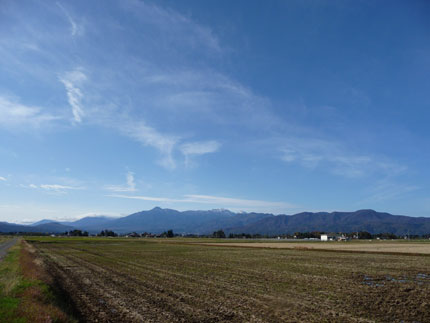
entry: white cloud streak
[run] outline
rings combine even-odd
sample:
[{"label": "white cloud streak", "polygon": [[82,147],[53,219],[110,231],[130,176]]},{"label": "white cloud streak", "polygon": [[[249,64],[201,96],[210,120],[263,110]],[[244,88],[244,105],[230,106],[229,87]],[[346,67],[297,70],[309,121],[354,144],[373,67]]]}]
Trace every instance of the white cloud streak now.
[{"label": "white cloud streak", "polygon": [[42,184],[38,185],[34,184],[30,184],[28,185],[20,185],[21,187],[35,189],[39,189],[50,192],[59,194],[63,194],[67,192],[65,191],[72,190],[81,190],[86,189],[83,187],[73,186],[57,184]]},{"label": "white cloud streak", "polygon": [[211,153],[218,151],[221,146],[222,145],[218,142],[213,140],[211,141],[191,142],[182,144],[180,148],[181,152],[186,156],[193,155],[201,155]]},{"label": "white cloud streak", "polygon": [[418,190],[420,187],[413,185],[402,184],[396,183],[389,179],[384,179],[376,182],[373,186],[368,189],[370,196],[362,203],[376,202],[380,202],[382,201],[398,199],[411,192]]},{"label": "white cloud streak", "polygon": [[[19,67],[20,72],[32,70],[39,64],[31,64],[29,57],[16,55],[23,43],[32,44],[25,52],[36,52],[47,62],[60,71],[78,56],[85,69],[77,68],[67,73],[54,72],[66,89],[68,103],[72,109],[73,123],[81,123],[85,119],[90,123],[113,128],[146,146],[155,148],[161,155],[160,164],[167,169],[176,169],[175,153],[182,153],[185,157],[185,164],[190,164],[190,158],[218,151],[222,140],[234,132],[240,140],[247,136],[264,140],[270,136],[290,137],[280,145],[271,146],[271,153],[281,151],[282,159],[288,163],[298,163],[307,168],[326,167],[334,174],[352,178],[365,176],[369,171],[379,170],[385,173],[400,173],[402,167],[362,152],[352,152],[342,144],[342,138],[337,142],[312,138],[302,138],[300,131],[290,130],[297,126],[272,113],[271,101],[227,75],[210,68],[211,58],[220,56],[224,51],[217,37],[211,29],[176,11],[143,1],[133,0],[123,0],[113,9],[127,15],[132,23],[128,25],[114,19],[115,15],[98,17],[91,22],[92,33],[87,35],[82,52],[79,47],[68,47],[74,44],[70,37],[60,37],[42,23],[34,22],[25,26],[26,33],[17,33],[7,39],[8,46],[0,46],[1,55],[14,60],[13,68]],[[4,108],[0,97],[0,126],[6,124],[26,124],[39,125],[54,118],[37,107],[15,105],[15,109]],[[70,4],[56,2],[55,15],[59,14],[58,7],[70,23],[72,38],[83,32],[79,22],[67,9]],[[198,136],[203,134],[206,139],[211,131],[216,140],[200,142]],[[36,75],[41,79],[48,79],[44,64]],[[193,64],[189,57],[202,57],[206,64]],[[105,41],[99,36],[105,33],[113,36]],[[96,46],[91,46],[94,34],[97,38]],[[106,48],[112,49],[114,54],[106,55]],[[103,63],[99,62],[93,57],[103,57]],[[184,143],[183,138],[197,138]],[[32,37],[20,36],[29,32]],[[68,55],[71,48],[75,51],[73,55]],[[119,43],[112,47],[112,39]],[[305,131],[313,132],[304,124]],[[107,24],[105,17],[113,18]],[[190,119],[195,120],[190,128]],[[86,74],[91,75],[90,83]]]},{"label": "white cloud streak", "polygon": [[86,216],[99,215],[103,215],[113,217],[123,216],[126,214],[114,213],[104,210],[98,210],[81,208],[75,209],[76,205],[75,204],[66,206],[57,207],[53,205],[42,205],[24,202],[19,204],[0,204],[0,221],[4,221],[16,223],[30,224],[43,219],[50,219],[56,221],[73,221]]},{"label": "white cloud streak", "polygon": [[68,101],[72,109],[73,117],[75,123],[81,123],[82,119],[85,114],[82,105],[83,93],[79,87],[83,82],[87,80],[86,76],[79,68],[64,74],[64,76],[60,77],[60,80],[63,84],[65,88],[67,93]]},{"label": "white cloud streak", "polygon": [[75,187],[63,185],[55,184],[42,184],[41,183],[40,188],[47,190],[52,190],[56,191],[63,190],[76,190],[83,189],[80,187]]},{"label": "white cloud streak", "polygon": [[132,192],[136,191],[136,186],[133,172],[127,172],[126,176],[126,180],[127,184],[125,185],[113,185],[105,186],[104,188],[107,190],[115,192]]},{"label": "white cloud streak", "polygon": [[80,35],[83,33],[83,27],[77,24],[70,14],[64,7],[61,3],[57,2],[57,6],[59,7],[66,17],[71,26],[71,31],[70,29],[71,36],[75,36]]},{"label": "white cloud streak", "polygon": [[179,149],[185,157],[185,163],[186,167],[191,165],[191,161],[190,160],[192,156],[196,156],[217,152],[221,146],[222,145],[218,142],[213,140],[212,141],[190,142],[182,144]]},{"label": "white cloud streak", "polygon": [[367,155],[358,155],[350,152],[338,142],[311,138],[301,138],[291,137],[284,140],[279,149],[281,152],[281,159],[289,164],[295,162],[305,167],[312,169],[318,167],[327,167],[332,173],[346,177],[353,178],[363,177],[373,172],[380,172],[387,175],[396,175],[404,171],[406,167],[390,162],[384,161],[375,157]]},{"label": "white cloud streak", "polygon": [[153,87],[158,90],[151,95],[150,99],[155,107],[175,117],[178,122],[187,121],[191,118],[211,127],[215,125],[219,127],[234,126],[246,127],[250,130],[257,128],[261,130],[272,130],[280,126],[279,119],[270,110],[270,101],[254,93],[243,85],[220,73],[206,70],[190,69],[182,70],[174,69],[168,70],[154,69],[149,76],[143,78],[149,88]]},{"label": "white cloud streak", "polygon": [[[211,29],[196,23],[189,18],[179,13],[144,1],[134,0],[127,0],[125,1],[120,1],[123,8],[129,11],[144,23],[149,24],[156,27],[165,36],[171,36],[170,42],[178,42],[179,38],[181,42],[185,42],[185,45],[195,48],[203,45],[209,49],[218,53],[222,52],[218,39],[213,33]],[[178,34],[188,36],[178,38]]]},{"label": "white cloud streak", "polygon": [[228,208],[259,209],[297,209],[298,206],[285,202],[276,202],[259,200],[239,199],[235,198],[205,195],[186,195],[182,198],[176,198],[158,197],[130,195],[115,194],[107,196],[111,197],[140,200],[163,203],[184,203],[217,205],[223,208]]},{"label": "white cloud streak", "polygon": [[0,181],[6,181],[8,180],[4,177],[0,176]]},{"label": "white cloud streak", "polygon": [[163,134],[159,132],[153,128],[146,125],[143,121],[137,122],[129,122],[123,123],[119,126],[122,133],[123,133],[138,141],[144,145],[154,147],[162,154],[162,158],[159,163],[166,168],[170,169],[174,169],[176,166],[173,156],[173,149],[180,138],[171,135]]},{"label": "white cloud streak", "polygon": [[226,197],[215,196],[205,195],[185,195],[186,198],[194,202],[199,203],[212,204],[223,205],[227,205],[249,207],[256,207],[260,208],[264,207],[271,208],[275,207],[279,208],[283,207],[284,208],[296,208],[298,207],[290,203],[282,202],[277,202],[257,200],[241,199]]},{"label": "white cloud streak", "polygon": [[[168,169],[175,169],[178,163],[174,155],[184,154],[187,164],[192,156],[196,157],[220,149],[214,140],[205,148],[197,147],[200,133],[200,129],[189,128],[189,119],[198,105],[202,106],[200,113],[194,117],[225,125],[252,119],[256,115],[262,116],[251,110],[257,110],[255,102],[257,98],[252,92],[223,74],[190,64],[185,68],[178,68],[177,60],[183,61],[190,53],[210,57],[215,54],[217,58],[222,50],[212,30],[175,11],[142,1],[125,0],[112,6],[116,9],[126,13],[134,23],[128,25],[114,19],[108,23],[99,24],[106,16],[89,22],[92,32],[80,39],[86,50],[81,50],[70,37],[63,37],[64,29],[52,30],[40,22],[31,24],[31,32],[45,37],[29,37],[33,48],[43,49],[36,52],[48,64],[52,63],[52,69],[42,68],[37,70],[36,77],[40,79],[50,79],[53,72],[64,87],[72,114],[72,124],[86,123],[114,129],[146,146],[155,148],[160,154],[159,164]],[[57,2],[52,11],[56,17],[64,14],[71,26],[71,36],[79,35],[80,27],[67,2]],[[109,33],[117,43],[112,50],[116,54],[106,55],[106,48],[111,45],[98,38],[96,47],[92,45],[94,35],[100,35]],[[16,64],[20,64],[21,74],[40,65],[26,63],[30,59],[24,56],[17,59]],[[77,58],[81,66],[71,70],[63,69]],[[9,42],[18,45],[25,39],[11,38]],[[180,121],[173,126],[167,122],[174,119]],[[191,144],[183,143],[182,138],[190,138]],[[247,111],[247,118],[242,118],[240,111]],[[103,57],[103,64],[92,58]],[[10,50],[10,56],[14,57],[15,50]],[[146,49],[142,50],[143,43]]]},{"label": "white cloud streak", "polygon": [[43,112],[42,108],[38,107],[25,105],[12,100],[2,96],[0,96],[0,126],[6,128],[11,129],[15,129],[18,127],[29,126],[34,128],[38,128],[60,118]]},{"label": "white cloud streak", "polygon": [[163,197],[140,196],[135,195],[110,194],[112,195],[107,195],[108,197],[112,197],[130,199],[142,200],[146,201],[161,202],[173,203],[182,202],[187,202],[183,199],[175,199]]}]

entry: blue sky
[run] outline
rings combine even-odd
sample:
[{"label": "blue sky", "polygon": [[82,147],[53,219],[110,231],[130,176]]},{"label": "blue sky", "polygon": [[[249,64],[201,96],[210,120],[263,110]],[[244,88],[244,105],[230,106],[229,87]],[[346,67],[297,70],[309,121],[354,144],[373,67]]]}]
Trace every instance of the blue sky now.
[{"label": "blue sky", "polygon": [[0,221],[27,222],[43,218],[62,219],[94,214],[123,215],[157,206],[179,209],[227,208],[236,211],[252,211],[291,214],[303,211],[353,210],[367,208],[414,216],[430,216],[430,132],[428,126],[430,119],[430,3],[426,1],[155,1],[5,1],[0,5]]}]

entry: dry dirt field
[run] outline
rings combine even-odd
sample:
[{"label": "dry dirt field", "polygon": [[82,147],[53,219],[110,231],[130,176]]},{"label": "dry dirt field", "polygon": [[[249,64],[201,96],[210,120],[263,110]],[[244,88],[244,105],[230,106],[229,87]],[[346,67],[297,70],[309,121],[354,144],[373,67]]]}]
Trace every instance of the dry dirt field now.
[{"label": "dry dirt field", "polygon": [[181,241],[156,242],[142,239],[116,239],[28,238],[37,251],[39,264],[43,265],[54,277],[56,282],[70,298],[83,321],[97,322],[430,322],[430,257],[426,255],[349,252],[328,252],[299,248],[239,248],[226,245],[220,246],[196,245]]},{"label": "dry dirt field", "polygon": [[306,249],[323,250],[346,251],[366,252],[387,253],[423,254],[430,254],[430,242],[401,242],[393,241],[349,242],[343,242],[332,241],[328,242],[256,242],[252,243],[242,242],[210,243],[197,243],[199,244],[216,246],[217,245],[236,247],[268,248],[283,249]]}]

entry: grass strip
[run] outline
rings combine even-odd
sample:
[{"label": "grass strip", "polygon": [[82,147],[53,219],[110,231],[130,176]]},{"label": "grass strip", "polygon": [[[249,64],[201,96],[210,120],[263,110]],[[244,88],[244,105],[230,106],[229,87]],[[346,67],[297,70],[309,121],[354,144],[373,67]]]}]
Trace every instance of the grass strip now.
[{"label": "grass strip", "polygon": [[26,322],[25,318],[20,318],[18,314],[18,310],[20,302],[17,292],[20,288],[22,281],[22,277],[19,266],[19,256],[20,246],[15,244],[9,251],[9,252],[0,263],[0,322]]},{"label": "grass strip", "polygon": [[22,241],[11,248],[6,256],[0,263],[0,322],[12,322],[16,323],[27,322],[74,322],[76,321],[58,307],[56,298],[52,290],[44,276],[43,268],[38,264],[34,254],[29,251],[29,246]]}]

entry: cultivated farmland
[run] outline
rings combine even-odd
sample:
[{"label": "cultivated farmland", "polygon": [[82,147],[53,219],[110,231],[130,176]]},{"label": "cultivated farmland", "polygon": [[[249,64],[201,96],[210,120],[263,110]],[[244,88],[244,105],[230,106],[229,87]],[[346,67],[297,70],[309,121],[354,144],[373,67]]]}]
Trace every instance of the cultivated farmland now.
[{"label": "cultivated farmland", "polygon": [[[413,254],[424,254],[430,255],[430,242],[428,241],[415,242],[405,241],[374,241],[355,241],[346,243],[344,242],[289,242],[253,242],[252,244],[248,242],[224,242],[222,246],[239,247],[265,248],[286,249],[291,249],[331,251],[349,251],[374,253]],[[198,242],[197,244],[212,246],[216,246],[220,243],[202,242]]]},{"label": "cultivated farmland", "polygon": [[333,322],[413,322],[430,322],[430,257],[426,255],[415,255],[290,249],[244,248],[190,244],[186,241],[106,239],[90,238],[85,239],[31,238],[29,242],[35,247],[46,269],[55,277],[56,281],[70,297],[83,320],[88,321],[117,322],[121,321],[140,322],[294,322],[300,321],[313,322],[329,321]]}]

